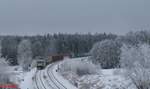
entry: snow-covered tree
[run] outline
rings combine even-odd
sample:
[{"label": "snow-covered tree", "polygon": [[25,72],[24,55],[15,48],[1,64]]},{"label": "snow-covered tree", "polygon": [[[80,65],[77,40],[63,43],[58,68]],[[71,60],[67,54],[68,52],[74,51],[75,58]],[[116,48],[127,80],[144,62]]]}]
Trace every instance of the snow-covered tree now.
[{"label": "snow-covered tree", "polygon": [[121,51],[121,57],[120,55],[121,59],[120,62],[122,67],[128,67],[129,68],[134,67],[134,64],[139,63],[141,63],[139,64],[146,68],[150,68],[150,64],[149,66],[150,62],[150,54],[149,56],[150,52],[150,46],[146,44],[139,44],[138,46],[124,45],[122,46]]},{"label": "snow-covered tree", "polygon": [[0,84],[7,83],[11,82],[9,81],[9,77],[10,75],[5,71],[9,70],[7,69],[8,67],[8,63],[4,58],[0,58]]},{"label": "snow-covered tree", "polygon": [[42,44],[39,40],[35,40],[32,44],[32,48],[33,56],[34,58],[39,56],[43,57],[44,55],[44,48]]},{"label": "snow-covered tree", "polygon": [[148,30],[141,30],[143,31],[139,31],[133,32],[131,31],[126,34],[126,35],[121,38],[122,42],[126,43],[124,44],[129,44],[134,46],[140,44],[141,43],[145,43],[150,44],[150,31]]},{"label": "snow-covered tree", "polygon": [[0,58],[2,55],[2,41],[0,39]]},{"label": "snow-covered tree", "polygon": [[30,65],[32,61],[32,57],[31,44],[29,40],[22,40],[19,45],[18,48],[18,62],[20,66],[22,66],[23,69],[27,71],[29,67],[29,65]]},{"label": "snow-covered tree", "polygon": [[137,88],[138,89],[150,89],[150,64],[149,66],[150,62],[150,46],[146,44],[139,44],[139,45],[132,47],[134,46],[129,46],[125,45],[121,48],[122,52],[121,53],[121,58],[120,62],[122,67],[126,69],[126,75],[130,78]]},{"label": "snow-covered tree", "polygon": [[56,42],[58,42],[54,39],[51,39],[46,42],[48,44],[45,48],[45,56],[47,56],[52,55],[57,53],[57,50],[56,45],[57,47]]},{"label": "snow-covered tree", "polygon": [[3,37],[2,42],[2,57],[4,57],[8,60],[10,64],[15,65],[17,64],[17,47],[19,42],[19,38],[17,37],[9,36],[5,36],[7,37]]},{"label": "snow-covered tree", "polygon": [[118,66],[120,58],[119,55],[120,57],[120,46],[121,46],[117,41],[111,40],[106,40],[99,42],[94,45],[90,52],[91,54],[91,59],[92,59],[94,63],[100,63],[103,69],[104,68],[113,68]]}]

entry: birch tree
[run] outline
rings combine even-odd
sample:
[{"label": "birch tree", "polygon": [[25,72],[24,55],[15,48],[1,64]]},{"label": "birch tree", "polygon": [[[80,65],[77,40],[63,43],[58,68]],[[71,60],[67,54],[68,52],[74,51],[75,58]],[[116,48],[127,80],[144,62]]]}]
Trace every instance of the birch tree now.
[{"label": "birch tree", "polygon": [[120,62],[122,67],[126,69],[126,73],[125,73],[132,81],[137,88],[138,89],[150,89],[150,64],[149,66],[150,62],[150,46],[146,44],[140,44],[137,46],[129,46],[125,45],[120,49],[122,50],[121,54],[121,58]]},{"label": "birch tree", "polygon": [[27,71],[28,69],[29,71],[29,67],[32,61],[32,57],[31,44],[29,40],[22,40],[19,45],[18,48],[18,62],[21,67],[22,65],[23,70]]}]

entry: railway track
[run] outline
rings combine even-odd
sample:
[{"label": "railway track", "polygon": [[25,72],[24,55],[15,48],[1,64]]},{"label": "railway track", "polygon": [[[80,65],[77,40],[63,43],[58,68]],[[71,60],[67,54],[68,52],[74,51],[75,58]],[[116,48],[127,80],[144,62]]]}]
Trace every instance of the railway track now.
[{"label": "railway track", "polygon": [[42,74],[41,76],[42,71],[38,71],[35,76],[35,80],[36,88],[39,89],[47,89],[44,84],[42,80]]},{"label": "railway track", "polygon": [[[54,64],[52,64],[48,66],[45,70],[37,71],[37,72],[35,76],[35,82],[34,80],[36,87],[36,89],[67,89],[55,76],[53,73],[53,68]],[[47,77],[48,78],[45,77],[46,75]]]},{"label": "railway track", "polygon": [[37,73],[37,71],[35,75],[35,80],[34,80],[36,87],[36,89],[41,89],[38,84]]},{"label": "railway track", "polygon": [[41,75],[42,71],[39,71],[39,78],[44,89],[47,89],[44,84],[42,78],[44,76]]},{"label": "railway track", "polygon": [[61,88],[60,87],[60,86],[56,84],[59,84],[55,82],[57,81],[49,74],[49,71],[53,70],[52,69],[53,64],[51,64],[51,65],[47,67],[46,72],[49,78],[52,82],[57,88],[58,89],[63,89]]},{"label": "railway track", "polygon": [[[49,77],[53,77],[54,81],[56,81],[58,85],[59,84],[62,88],[59,87],[59,89],[62,89],[63,88],[63,89],[68,89],[54,76],[54,74],[53,74],[53,68],[52,67],[54,66],[54,64],[52,64],[51,66],[49,66],[47,72]],[[51,68],[51,69],[50,68]]]},{"label": "railway track", "polygon": [[48,72],[47,67],[44,72],[45,72],[45,76],[48,78],[45,79],[48,85],[49,85],[53,88],[51,89],[60,89],[58,85],[55,83],[51,77],[51,76],[48,75]]}]

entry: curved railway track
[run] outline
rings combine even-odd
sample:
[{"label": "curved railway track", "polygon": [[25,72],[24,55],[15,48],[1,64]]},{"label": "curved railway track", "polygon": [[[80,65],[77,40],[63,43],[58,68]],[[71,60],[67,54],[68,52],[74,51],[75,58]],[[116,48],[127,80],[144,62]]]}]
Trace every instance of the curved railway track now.
[{"label": "curved railway track", "polygon": [[[38,71],[35,76],[35,80],[36,88],[38,89],[42,89],[40,88],[44,89],[47,89],[44,84],[42,80],[41,72],[43,71]],[[39,85],[39,83],[40,83],[40,84]],[[41,85],[41,86],[40,87],[40,85]]]},{"label": "curved railway track", "polygon": [[[67,89],[55,76],[53,72],[53,68],[54,64],[50,64],[43,72],[43,70],[39,71],[35,74],[35,81],[36,89]],[[49,78],[48,79],[44,78],[44,75],[43,77],[44,73],[43,75],[42,72],[45,73],[47,74],[45,75]],[[50,86],[48,87],[46,87],[46,85],[43,81],[45,81],[47,84],[47,86]]]},{"label": "curved railway track", "polygon": [[61,89],[63,88],[59,88],[61,87],[55,83],[57,82],[54,82],[55,80],[54,76],[52,79],[52,77],[49,73],[49,71],[51,71],[53,64],[51,64],[51,65],[47,67],[46,71],[49,78],[57,88],[57,89]]},{"label": "curved railway track", "polygon": [[37,74],[35,74],[35,80],[34,81],[37,89],[40,89],[38,85],[37,76]]},{"label": "curved railway track", "polygon": [[[63,87],[63,89],[67,89],[58,79],[54,76],[53,72],[53,68],[51,68],[55,65],[53,64],[49,66],[47,71],[49,78],[52,77],[53,77],[56,82]],[[62,88],[59,87],[59,89],[62,89]]]},{"label": "curved railway track", "polygon": [[47,89],[44,84],[42,80],[42,77],[44,76],[41,75],[42,71],[39,71],[39,78],[44,89]]},{"label": "curved railway track", "polygon": [[[51,80],[45,79],[45,80],[48,85],[49,86],[53,89],[57,89],[55,88],[54,87],[50,82],[53,82]],[[44,73],[45,73],[45,72],[44,71]],[[46,71],[46,73],[47,73],[47,72]]]}]

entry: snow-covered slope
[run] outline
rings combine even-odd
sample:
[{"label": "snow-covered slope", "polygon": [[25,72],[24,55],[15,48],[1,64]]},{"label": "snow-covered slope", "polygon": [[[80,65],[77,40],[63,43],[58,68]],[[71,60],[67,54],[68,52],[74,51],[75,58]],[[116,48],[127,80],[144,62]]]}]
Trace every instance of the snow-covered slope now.
[{"label": "snow-covered slope", "polygon": [[33,84],[33,80],[31,79],[35,76],[36,70],[37,69],[35,69],[31,70],[31,71],[24,74],[23,77],[24,77],[22,83],[21,81],[20,88],[23,89],[34,89]]},{"label": "snow-covered slope", "polygon": [[[76,71],[68,69],[63,71],[60,71],[60,75],[61,73],[63,77],[64,77],[70,81],[70,83],[71,83],[77,86],[78,88],[79,89],[136,89],[134,85],[133,84],[130,79],[124,76],[125,71],[122,69],[100,69],[98,66],[97,68],[99,69],[93,69],[97,71],[97,73],[87,74],[80,76],[77,74],[76,75]],[[68,60],[69,65],[70,67],[74,65],[75,63],[76,65],[75,61],[88,62],[87,57],[83,58],[72,59]],[[63,62],[66,63],[63,65],[67,65],[67,61]],[[72,60],[74,62],[69,62]],[[77,65],[80,66],[79,68],[83,66]],[[86,65],[84,66],[88,66],[90,65]],[[63,67],[62,65],[61,69]],[[64,66],[67,67],[69,66]]]},{"label": "snow-covered slope", "polygon": [[[74,80],[71,80],[77,82],[78,89],[131,89],[135,89],[135,87],[131,82],[129,79],[124,76],[123,77],[124,70],[122,69],[101,69],[98,74],[92,74],[80,76],[78,76],[74,77],[78,79]],[[57,63],[48,65],[44,70],[35,71],[37,70],[35,69],[30,72],[25,74],[24,77],[24,81],[20,84],[21,89],[55,89],[77,89],[68,79],[63,76],[62,76],[60,72],[58,72],[58,68],[61,62]],[[77,58],[78,61],[80,61],[84,58]],[[73,77],[74,75],[71,76]],[[86,61],[85,59],[84,61]],[[72,79],[74,78],[70,78]]]}]

